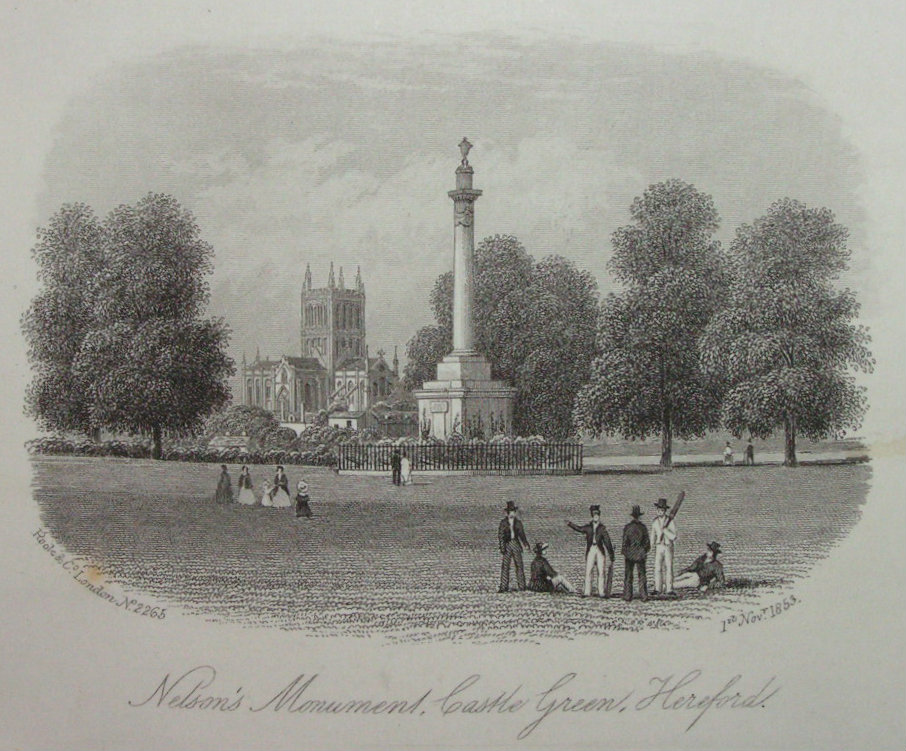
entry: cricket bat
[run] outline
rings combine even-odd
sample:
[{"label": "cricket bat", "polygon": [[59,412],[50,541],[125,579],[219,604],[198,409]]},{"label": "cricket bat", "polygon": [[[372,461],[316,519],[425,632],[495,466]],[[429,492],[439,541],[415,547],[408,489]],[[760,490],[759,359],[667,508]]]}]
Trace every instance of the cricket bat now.
[{"label": "cricket bat", "polygon": [[680,509],[684,499],[685,495],[685,491],[681,491],[678,496],[676,501],[674,505],[671,509],[667,517],[667,523],[669,524],[675,517]]}]

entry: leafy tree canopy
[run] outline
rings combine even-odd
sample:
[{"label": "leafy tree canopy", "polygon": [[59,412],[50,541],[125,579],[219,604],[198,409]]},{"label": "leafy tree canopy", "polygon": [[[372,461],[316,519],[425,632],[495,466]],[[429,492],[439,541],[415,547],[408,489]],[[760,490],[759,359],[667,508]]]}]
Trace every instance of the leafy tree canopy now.
[{"label": "leafy tree canopy", "polygon": [[632,223],[614,231],[610,271],[626,286],[624,293],[609,295],[602,306],[598,336],[598,355],[591,367],[591,377],[577,397],[575,412],[577,425],[595,433],[619,434],[628,439],[641,439],[660,433],[662,440],[662,466],[672,465],[672,437],[689,438],[700,436],[719,421],[720,382],[704,372],[699,361],[698,338],[723,302],[726,288],[726,263],[718,242],[711,237],[720,219],[710,196],[677,179],[650,186],[631,206]]},{"label": "leafy tree canopy", "polygon": [[852,371],[870,372],[875,364],[868,347],[870,340],[867,330],[855,322],[860,308],[853,291],[834,287],[841,271],[846,270],[850,254],[847,229],[836,223],[832,212],[825,208],[812,209],[793,199],[778,200],[755,224],[740,226],[731,248],[734,275],[726,310],[712,321],[702,338],[702,361],[707,370],[726,381],[729,388],[723,406],[723,421],[737,436],[745,432],[763,438],[782,427],[786,438],[785,463],[796,465],[795,447],[797,432],[818,440],[859,426],[866,407],[864,391],[855,384]]},{"label": "leafy tree canopy", "polygon": [[226,354],[229,332],[222,319],[200,319],[209,297],[207,278],[212,269],[213,248],[202,240],[194,217],[169,196],[151,193],[134,206],[119,206],[101,224],[85,204],[64,205],[39,232],[34,253],[43,287],[22,319],[35,376],[27,397],[26,409],[48,428],[97,431],[100,427],[152,434],[155,456],[159,456],[162,430],[178,433],[197,428],[204,417],[229,399],[227,380],[235,368]]}]

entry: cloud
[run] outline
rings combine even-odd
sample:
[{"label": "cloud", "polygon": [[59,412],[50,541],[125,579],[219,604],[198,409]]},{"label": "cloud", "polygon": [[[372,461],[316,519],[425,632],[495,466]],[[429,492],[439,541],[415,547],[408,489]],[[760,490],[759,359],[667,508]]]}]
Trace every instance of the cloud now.
[{"label": "cloud", "polygon": [[677,176],[712,194],[723,218],[721,238],[728,242],[737,224],[754,219],[774,200],[786,195],[833,208],[858,241],[864,214],[857,198],[862,169],[858,156],[840,132],[840,123],[803,85],[772,72],[706,55],[679,55],[625,45],[543,40],[530,44],[484,34],[480,38],[438,37],[428,44],[313,41],[292,49],[256,50],[190,48],[113,70],[90,93],[74,98],[58,127],[57,143],[47,159],[42,212],[48,215],[63,201],[84,200],[101,212],[153,190],[172,193],[196,214],[217,255],[211,309],[233,324],[235,352],[298,353],[299,288],[308,262],[318,285],[324,283],[330,261],[344,266],[349,284],[360,264],[368,293],[367,322],[371,347],[402,345],[429,319],[428,295],[436,276],[452,266],[452,205],[445,193],[452,188],[461,136],[472,139],[476,186],[484,191],[475,210],[477,235],[516,234],[535,257],[559,252],[595,273],[603,290],[611,285],[606,269],[612,231],[627,221],[630,202],[652,182]]}]

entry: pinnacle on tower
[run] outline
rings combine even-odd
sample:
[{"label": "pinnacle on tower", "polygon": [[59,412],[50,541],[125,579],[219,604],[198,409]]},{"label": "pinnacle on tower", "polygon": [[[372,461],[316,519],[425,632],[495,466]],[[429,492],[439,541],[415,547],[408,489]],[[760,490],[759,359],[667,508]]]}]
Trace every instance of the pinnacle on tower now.
[{"label": "pinnacle on tower", "polygon": [[399,371],[398,346],[394,345],[393,368],[394,374],[398,375]]},{"label": "pinnacle on tower", "polygon": [[361,276],[360,266],[357,266],[356,281],[355,279],[356,287],[357,291],[362,292],[364,291],[364,287],[363,282]]},{"label": "pinnacle on tower", "polygon": [[334,268],[334,264],[331,260],[328,281],[328,288],[334,288],[335,286]]},{"label": "pinnacle on tower", "polygon": [[311,290],[312,286],[312,277],[309,263],[307,263],[306,268],[304,280],[304,289]]},{"label": "pinnacle on tower", "polygon": [[341,289],[345,289],[344,275],[343,271],[343,267],[341,266],[339,270],[339,288]]}]

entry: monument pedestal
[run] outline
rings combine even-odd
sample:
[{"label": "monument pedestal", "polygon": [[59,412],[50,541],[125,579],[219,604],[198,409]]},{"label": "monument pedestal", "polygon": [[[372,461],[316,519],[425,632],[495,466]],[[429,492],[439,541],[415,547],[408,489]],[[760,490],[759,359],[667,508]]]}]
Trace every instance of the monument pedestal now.
[{"label": "monument pedestal", "polygon": [[453,352],[437,365],[437,380],[425,382],[420,390],[415,392],[422,426],[428,422],[432,436],[446,440],[455,431],[469,438],[476,432],[486,438],[491,436],[495,429],[510,431],[512,427],[512,412],[515,389],[502,381],[492,380],[490,365],[481,354],[473,352]]}]

